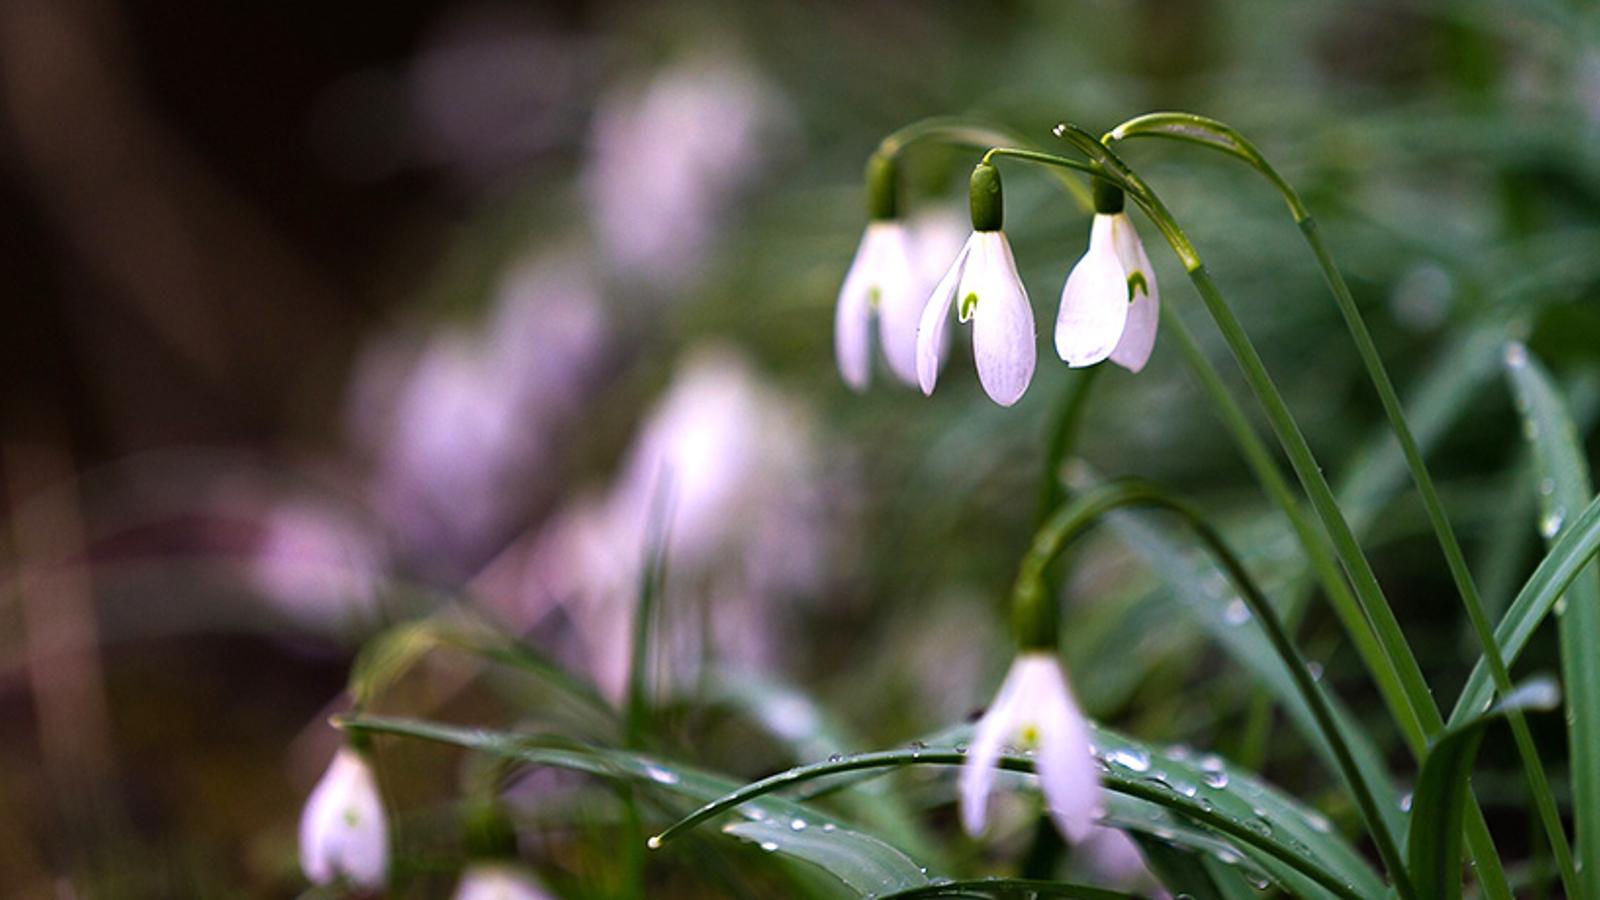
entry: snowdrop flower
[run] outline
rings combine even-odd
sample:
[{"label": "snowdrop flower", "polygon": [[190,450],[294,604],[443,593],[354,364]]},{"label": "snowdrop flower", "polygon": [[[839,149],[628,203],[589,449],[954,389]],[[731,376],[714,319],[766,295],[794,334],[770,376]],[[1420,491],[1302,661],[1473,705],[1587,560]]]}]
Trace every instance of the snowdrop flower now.
[{"label": "snowdrop flower", "polygon": [[529,876],[513,866],[502,863],[476,863],[466,869],[452,900],[552,900],[551,896]]},{"label": "snowdrop flower", "polygon": [[360,752],[348,746],[340,749],[326,773],[311,793],[300,820],[299,847],[302,870],[313,883],[326,886],[341,881],[364,890],[375,891],[384,887],[388,866],[388,846],[387,823],[374,772]]},{"label": "snowdrop flower", "polygon": [[1036,339],[1032,309],[1009,244],[1002,230],[1002,203],[999,170],[984,162],[974,170],[971,182],[973,232],[923,309],[917,336],[917,377],[924,394],[932,394],[937,378],[951,306],[959,299],[958,319],[973,324],[973,349],[980,382],[991,399],[1003,406],[1011,406],[1020,399],[1030,382],[1036,363]]},{"label": "snowdrop flower", "polygon": [[1073,367],[1089,366],[1108,359],[1135,373],[1142,369],[1152,353],[1159,317],[1159,292],[1155,274],[1133,224],[1124,209],[1123,191],[1097,180],[1095,191],[1096,212],[1093,221],[1089,248],[1071,272],[1064,287],[1055,332],[1055,344],[1059,357]]},{"label": "snowdrop flower", "polygon": [[871,370],[870,325],[876,315],[880,340],[891,371],[908,385],[917,383],[916,334],[922,306],[921,285],[913,259],[913,237],[906,223],[897,215],[897,170],[891,157],[876,153],[869,162],[866,175],[870,220],[839,294],[835,322],[835,350],[840,372],[847,384],[858,392],[868,385]]},{"label": "snowdrop flower", "polygon": [[999,756],[1005,746],[1037,751],[1034,758],[1046,806],[1059,831],[1071,842],[1080,842],[1091,835],[1100,806],[1098,769],[1091,753],[1086,722],[1075,703],[1054,651],[1036,649],[1023,651],[1014,662],[996,698],[978,724],[959,782],[962,822],[969,835],[978,836],[985,828],[989,795]]}]

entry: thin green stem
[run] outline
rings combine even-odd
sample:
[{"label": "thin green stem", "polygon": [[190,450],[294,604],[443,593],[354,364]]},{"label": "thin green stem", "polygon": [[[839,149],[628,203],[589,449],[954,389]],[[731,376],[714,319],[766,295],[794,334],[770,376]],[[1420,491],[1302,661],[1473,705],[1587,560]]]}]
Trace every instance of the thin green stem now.
[{"label": "thin green stem", "polygon": [[[1504,697],[1513,686],[1468,565],[1385,366],[1348,287],[1307,208],[1292,187],[1248,140],[1224,123],[1185,114],[1154,114],[1124,124],[1107,135],[1107,139],[1141,135],[1170,137],[1220,150],[1242,160],[1266,178],[1282,196],[1315,258],[1340,311],[1399,444],[1474,631],[1482,647],[1498,692]],[[1564,829],[1526,721],[1519,711],[1507,715],[1538,813],[1548,835],[1569,897],[1582,897]]]},{"label": "thin green stem", "polygon": [[1296,686],[1333,751],[1339,773],[1353,794],[1377,849],[1401,899],[1416,896],[1397,843],[1335,719],[1327,697],[1318,686],[1273,607],[1236,554],[1197,508],[1144,483],[1125,481],[1106,485],[1062,506],[1038,532],[1022,562],[1013,596],[1015,604],[1032,605],[1043,572],[1072,541],[1095,525],[1108,512],[1126,506],[1158,507],[1177,514],[1194,532],[1230,578],[1292,676]]},{"label": "thin green stem", "polygon": [[[1030,146],[1031,142],[1010,129],[991,124],[958,117],[941,116],[928,118],[910,124],[886,136],[879,144],[878,152],[887,157],[896,157],[915,144],[929,142],[980,149],[985,149],[1001,145]],[[1058,180],[1063,188],[1074,197],[1080,207],[1087,209],[1092,208],[1092,196],[1087,186],[1077,179],[1063,174]]]},{"label": "thin green stem", "polygon": [[647,517],[639,575],[638,598],[634,614],[630,665],[624,712],[624,745],[632,749],[640,746],[649,728],[652,712],[649,691],[649,669],[652,658],[653,634],[664,575],[669,513],[671,506],[671,471],[663,467],[659,474]]},{"label": "thin green stem", "polygon": [[1061,467],[1074,446],[1084,418],[1092,387],[1103,367],[1098,366],[1074,371],[1066,389],[1062,394],[1047,440],[1043,471],[1034,526],[1041,525],[1065,496],[1061,486]]}]

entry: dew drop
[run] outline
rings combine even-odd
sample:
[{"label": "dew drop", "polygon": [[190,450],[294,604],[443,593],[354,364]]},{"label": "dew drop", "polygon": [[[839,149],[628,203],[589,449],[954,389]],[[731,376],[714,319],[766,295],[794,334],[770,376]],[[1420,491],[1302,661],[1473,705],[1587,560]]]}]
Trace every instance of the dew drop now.
[{"label": "dew drop", "polygon": [[1546,513],[1540,520],[1540,531],[1542,536],[1546,538],[1554,538],[1561,528],[1564,520],[1564,510],[1557,508]]},{"label": "dew drop", "polygon": [[759,844],[760,848],[765,851],[770,852],[776,851],[779,845],[773,841],[764,841]]},{"label": "dew drop", "polygon": [[836,826],[832,823],[825,823],[822,827],[822,831],[830,833],[836,831]]},{"label": "dew drop", "polygon": [[647,848],[651,850],[657,850],[661,848],[662,842],[660,835],[654,835],[649,838],[646,843]]},{"label": "dew drop", "polygon": [[1224,620],[1227,624],[1237,626],[1243,624],[1251,619],[1251,613],[1242,599],[1236,598],[1226,606],[1224,613]]},{"label": "dew drop", "polygon": [[1413,799],[1413,795],[1408,792],[1401,797],[1399,802],[1401,810],[1409,812],[1411,808]]},{"label": "dew drop", "polygon": [[678,784],[679,780],[679,776],[675,773],[665,769],[652,765],[646,765],[645,770],[648,777],[655,782],[666,785]]},{"label": "dew drop", "polygon": [[1150,763],[1148,755],[1140,750],[1125,747],[1116,749],[1108,752],[1105,758],[1108,763],[1112,763],[1136,772],[1144,772],[1149,769]]},{"label": "dew drop", "polygon": [[1549,477],[1545,477],[1540,480],[1539,487],[1539,493],[1548,497],[1554,493],[1555,486],[1554,479]]},{"label": "dew drop", "polygon": [[1518,340],[1507,344],[1504,353],[1505,362],[1509,367],[1520,368],[1527,364],[1527,353],[1525,345]]},{"label": "dew drop", "polygon": [[1216,789],[1221,789],[1226,787],[1229,782],[1229,777],[1225,770],[1206,771],[1203,776],[1205,783],[1210,787]]},{"label": "dew drop", "polygon": [[794,831],[802,831],[808,827],[808,823],[803,819],[799,818],[794,818],[789,825],[790,829]]},{"label": "dew drop", "polygon": [[843,755],[839,753],[834,753],[829,755],[828,762],[833,763],[837,763],[843,760]]}]

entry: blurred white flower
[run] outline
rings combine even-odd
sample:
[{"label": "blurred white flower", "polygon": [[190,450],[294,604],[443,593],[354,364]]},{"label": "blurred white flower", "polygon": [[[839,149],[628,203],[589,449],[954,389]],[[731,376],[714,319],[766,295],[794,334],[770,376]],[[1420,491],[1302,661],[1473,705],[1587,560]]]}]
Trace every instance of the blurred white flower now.
[{"label": "blurred white flower", "polygon": [[279,609],[304,625],[324,628],[342,625],[374,612],[387,565],[385,550],[378,538],[352,518],[324,505],[303,500],[287,500],[267,511],[262,533],[249,563],[251,583]]},{"label": "blurred white flower", "polygon": [[596,680],[613,696],[621,696],[627,671],[632,613],[637,597],[650,518],[662,491],[666,491],[665,549],[670,595],[663,599],[664,618],[660,636],[670,668],[686,673],[708,654],[732,664],[766,663],[776,650],[783,623],[781,612],[764,601],[806,593],[818,583],[823,540],[814,438],[808,416],[787,397],[759,380],[742,358],[720,349],[696,353],[685,365],[640,432],[613,486],[604,496],[577,501],[547,527],[534,554],[530,579],[537,598],[561,601],[583,639]]},{"label": "blurred white flower", "polygon": [[309,797],[300,820],[299,843],[301,867],[308,879],[318,885],[331,885],[342,881],[364,890],[377,891],[386,884],[389,856],[387,822],[375,775],[370,765],[359,752],[349,747],[342,747]]},{"label": "blurred white flower", "polygon": [[505,863],[476,863],[466,869],[453,896],[454,900],[553,900],[552,895],[548,894],[532,877],[516,867]]},{"label": "blurred white flower", "polygon": [[912,214],[908,222],[912,258],[919,280],[930,286],[936,284],[948,267],[949,263],[960,251],[971,231],[970,218],[966,210],[952,205],[938,205],[924,208]]},{"label": "blurred white flower", "polygon": [[836,308],[835,331],[836,359],[845,382],[857,391],[867,388],[871,371],[871,322],[877,317],[879,338],[891,371],[907,384],[916,384],[916,330],[920,312],[921,289],[911,257],[910,238],[905,223],[895,218],[870,222],[841,288]]},{"label": "blurred white flower", "polygon": [[836,358],[843,378],[853,389],[863,390],[871,379],[871,322],[876,316],[880,343],[891,371],[907,385],[917,385],[917,335],[926,296],[948,264],[960,251],[968,232],[966,216],[953,208],[939,207],[913,215],[910,220],[884,219],[870,222],[845,278],[836,307],[835,334]]},{"label": "blurred white flower", "polygon": [[989,397],[1002,406],[1013,406],[1025,392],[1033,374],[1037,355],[1033,313],[1004,231],[974,231],[926,303],[918,330],[917,365],[919,382],[924,394],[931,394],[936,384],[951,309],[959,296],[958,319],[973,322],[973,349],[980,382]]},{"label": "blurred white flower", "polygon": [[1142,369],[1151,355],[1159,321],[1159,291],[1155,274],[1130,217],[1124,212],[1095,214],[1088,250],[1073,268],[1064,287],[1055,330],[1055,344],[1059,357],[1073,367],[1091,366],[1108,358],[1135,373]]},{"label": "blurred white flower", "polygon": [[501,281],[488,321],[477,328],[460,327],[431,336],[404,365],[390,344],[380,344],[358,377],[352,395],[352,422],[376,459],[375,503],[404,550],[429,564],[458,573],[475,568],[516,523],[536,493],[536,482],[557,456],[559,432],[577,413],[594,384],[609,336],[599,293],[581,260],[559,256],[529,260],[511,267]]},{"label": "blurred white flower", "polygon": [[593,125],[592,152],[583,179],[603,253],[614,268],[628,278],[679,288],[698,271],[736,197],[760,170],[774,137],[788,120],[785,101],[761,75],[735,56],[705,53],[661,70],[647,84],[625,86],[602,98]]},{"label": "blurred white flower", "polygon": [[977,725],[971,748],[960,775],[960,801],[963,826],[974,837],[986,830],[987,806],[999,756],[1005,747],[1036,751],[1034,760],[1045,804],[1058,829],[1066,839],[1077,844],[1089,836],[1100,807],[1098,767],[1091,752],[1087,725],[1073,698],[1060,665],[1053,652],[1034,650],[1018,654],[995,700]]}]

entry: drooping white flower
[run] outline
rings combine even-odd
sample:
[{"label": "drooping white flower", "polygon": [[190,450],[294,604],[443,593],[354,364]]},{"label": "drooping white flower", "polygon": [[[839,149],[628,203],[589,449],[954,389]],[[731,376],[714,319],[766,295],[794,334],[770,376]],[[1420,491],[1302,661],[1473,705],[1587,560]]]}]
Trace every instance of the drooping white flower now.
[{"label": "drooping white flower", "polygon": [[923,283],[918,279],[911,252],[911,239],[906,224],[897,218],[870,221],[843,284],[836,309],[835,332],[836,357],[842,377],[854,390],[864,390],[870,379],[871,363],[870,328],[873,317],[877,317],[879,338],[891,371],[908,385],[917,383],[916,333],[920,317]]},{"label": "drooping white flower", "polygon": [[465,870],[452,900],[552,900],[551,896],[529,875],[512,865],[501,863],[476,863]]},{"label": "drooping white flower", "polygon": [[972,321],[974,354],[980,382],[989,397],[1002,406],[1011,406],[1021,398],[1031,380],[1037,357],[1033,312],[1004,231],[974,231],[936,287],[923,310],[917,336],[917,373],[924,394],[931,394],[936,383],[950,310],[959,298],[958,317],[961,322]]},{"label": "drooping white flower", "polygon": [[1071,272],[1064,287],[1055,330],[1055,346],[1061,359],[1074,367],[1089,366],[1108,359],[1134,372],[1140,371],[1151,356],[1159,319],[1159,291],[1155,274],[1130,217],[1121,211],[1094,215],[1089,248]]},{"label": "drooping white flower", "polygon": [[963,827],[974,837],[984,832],[987,816],[987,804],[999,756],[1006,747],[1035,751],[1034,761],[1047,808],[1059,831],[1071,842],[1080,842],[1090,835],[1100,806],[1099,771],[1091,753],[1087,724],[1075,703],[1058,660],[1051,651],[1025,651],[1016,658],[996,698],[978,724],[959,781]]},{"label": "drooping white flower", "polygon": [[370,765],[358,751],[343,746],[309,797],[300,820],[299,845],[301,866],[308,879],[321,886],[342,881],[365,890],[380,890],[386,882],[389,855],[387,822],[375,775]]}]

